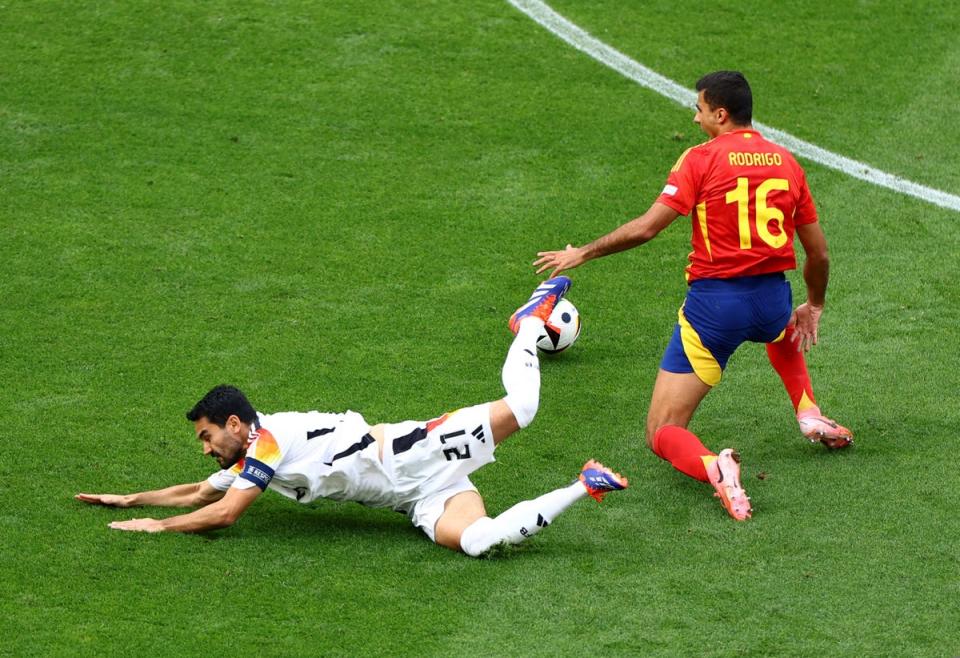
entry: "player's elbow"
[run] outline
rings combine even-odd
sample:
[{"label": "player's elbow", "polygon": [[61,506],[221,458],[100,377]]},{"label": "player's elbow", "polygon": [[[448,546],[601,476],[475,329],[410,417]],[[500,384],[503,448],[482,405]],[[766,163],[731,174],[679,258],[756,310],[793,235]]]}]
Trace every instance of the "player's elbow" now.
[{"label": "player's elbow", "polygon": [[829,253],[826,244],[824,244],[815,249],[808,250],[806,253],[806,257],[808,262],[825,267],[829,267]]},{"label": "player's elbow", "polygon": [[644,216],[638,222],[633,232],[633,238],[632,242],[633,246],[638,246],[646,243],[656,238],[659,234],[668,224],[656,217],[649,217],[650,213]]},{"label": "player's elbow", "polygon": [[191,502],[191,506],[199,508],[210,505],[222,499],[224,494],[225,493],[214,489],[212,490],[205,490],[201,489],[194,493]]},{"label": "player's elbow", "polygon": [[829,270],[829,255],[825,246],[824,248],[810,251],[806,253],[805,276],[811,276],[824,277],[828,276]]},{"label": "player's elbow", "polygon": [[673,209],[656,201],[647,212],[632,221],[629,225],[631,246],[637,246],[652,240],[674,220],[679,214]]},{"label": "player's elbow", "polygon": [[239,518],[242,515],[242,511],[233,508],[229,506],[217,505],[213,505],[208,508],[211,514],[208,518],[209,529],[220,529],[232,526]]},{"label": "player's elbow", "polygon": [[653,239],[659,232],[656,226],[649,223],[639,223],[630,234],[629,244],[631,247],[641,245]]},{"label": "player's elbow", "polygon": [[242,515],[243,511],[229,508],[222,514],[222,520],[224,524],[222,527],[228,527],[234,524]]}]

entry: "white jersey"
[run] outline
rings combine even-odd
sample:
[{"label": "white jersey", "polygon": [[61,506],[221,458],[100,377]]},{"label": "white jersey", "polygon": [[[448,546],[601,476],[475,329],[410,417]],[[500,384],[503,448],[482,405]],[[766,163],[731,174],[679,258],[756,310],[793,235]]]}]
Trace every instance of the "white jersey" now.
[{"label": "white jersey", "polygon": [[219,471],[208,478],[209,484],[221,492],[231,488],[271,488],[290,498],[306,503],[322,498],[357,502],[373,507],[388,507],[404,513],[434,541],[436,524],[451,497],[463,491],[475,491],[468,475],[485,464],[495,461],[493,433],[490,424],[490,407],[489,403],[453,411],[428,421],[409,421],[384,425],[384,454],[381,462],[378,443],[369,433],[370,427],[359,413],[290,412],[267,415],[258,414],[244,458],[231,468]]},{"label": "white jersey", "polygon": [[395,503],[394,487],[381,462],[377,443],[369,433],[370,425],[357,412],[331,413],[313,412],[287,412],[267,415],[259,414],[250,438],[245,457],[229,469],[221,470],[208,478],[209,485],[223,492],[231,487],[246,489],[255,486],[263,490],[270,488],[301,503],[308,503],[318,498],[355,501],[374,507],[392,507]]}]

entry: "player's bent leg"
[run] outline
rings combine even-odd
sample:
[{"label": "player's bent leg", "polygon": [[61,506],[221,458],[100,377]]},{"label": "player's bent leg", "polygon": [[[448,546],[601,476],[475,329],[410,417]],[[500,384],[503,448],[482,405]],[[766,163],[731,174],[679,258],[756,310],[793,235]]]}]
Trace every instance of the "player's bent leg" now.
[{"label": "player's bent leg", "polygon": [[646,429],[646,440],[649,447],[655,450],[654,441],[657,430],[668,425],[683,427],[687,426],[700,403],[712,388],[700,380],[695,373],[674,373],[660,369],[656,379],[647,416]]},{"label": "player's bent leg", "polygon": [[[505,404],[509,407],[519,428],[527,427],[535,417],[539,404],[540,370],[536,344],[553,309],[571,287],[569,277],[559,276],[544,281],[533,292],[527,302],[513,313],[509,321],[509,327],[516,336],[508,352],[502,371],[502,382],[507,394],[504,399]],[[506,437],[501,436],[498,441]]]},{"label": "player's bent leg", "polygon": [[577,501],[589,495],[600,501],[608,492],[627,488],[628,480],[596,461],[590,460],[584,465],[578,478],[573,484],[547,493],[535,499],[520,502],[494,518],[483,516],[464,529],[459,539],[460,548],[466,554],[475,557],[480,556],[493,547],[502,544],[519,544],[548,526],[564,511]]},{"label": "player's bent leg", "polygon": [[684,474],[704,482],[708,482],[705,459],[714,458],[715,454],[706,448],[695,434],[688,431],[686,427],[699,404],[711,388],[704,383],[693,373],[675,373],[660,369],[655,384],[648,413],[646,429],[647,444],[653,452]]},{"label": "player's bent leg", "polygon": [[539,318],[530,316],[522,321],[505,359],[502,371],[502,381],[506,394],[503,400],[511,411],[519,428],[527,427],[533,420],[538,410],[541,378],[536,343],[543,328],[543,322]]},{"label": "player's bent leg", "polygon": [[479,520],[487,517],[483,499],[477,491],[463,491],[453,496],[446,502],[443,513],[436,522],[434,539],[437,544],[456,551],[461,550],[460,540],[464,530]]},{"label": "player's bent leg", "polygon": [[813,443],[820,442],[832,449],[846,448],[853,443],[853,436],[850,430],[823,415],[815,400],[811,379],[807,368],[804,354],[792,340],[794,325],[786,326],[782,339],[766,344],[766,349],[770,362],[780,377],[793,405],[801,433]]},{"label": "player's bent leg", "polygon": [[533,422],[540,404],[540,360],[537,356],[537,341],[544,324],[537,318],[528,318],[521,325],[503,363],[501,378],[506,395],[503,399],[512,412],[519,427],[525,427]]},{"label": "player's bent leg", "polygon": [[711,485],[727,511],[734,519],[745,520],[751,516],[752,511],[749,500],[740,483],[739,468],[739,455],[730,449],[722,450],[719,455],[706,448],[697,436],[685,428],[696,409],[711,387],[704,383],[693,373],[673,373],[660,369],[654,389],[647,425],[647,440],[653,452],[684,474]]},{"label": "player's bent leg", "polygon": [[707,448],[701,441],[698,436],[687,429],[676,425],[664,425],[658,429],[654,436],[653,452],[662,459],[668,462],[677,470],[687,476],[705,483],[709,482],[708,467],[716,458],[716,454]]},{"label": "player's bent leg", "polygon": [[816,408],[816,402],[803,351],[799,350],[796,343],[792,340],[795,330],[795,324],[788,324],[781,337],[772,342],[766,343],[766,350],[770,363],[779,376],[788,395],[796,414]]}]

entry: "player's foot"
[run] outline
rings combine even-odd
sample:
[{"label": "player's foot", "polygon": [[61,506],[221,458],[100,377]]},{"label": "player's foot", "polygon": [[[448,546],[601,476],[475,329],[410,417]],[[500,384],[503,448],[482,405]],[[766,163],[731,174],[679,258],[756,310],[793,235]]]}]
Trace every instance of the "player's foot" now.
[{"label": "player's foot", "polygon": [[716,490],[715,496],[719,498],[730,516],[739,521],[751,518],[752,512],[750,500],[741,486],[740,479],[739,454],[730,448],[721,451],[714,462],[707,469],[707,473],[710,483]]},{"label": "player's foot", "polygon": [[832,420],[822,415],[811,415],[797,418],[802,434],[813,443],[821,442],[831,449],[839,449],[847,447],[853,443],[853,436],[851,431]]},{"label": "player's foot", "polygon": [[604,496],[611,491],[627,489],[628,485],[628,479],[592,459],[585,463],[578,478],[583,484],[589,495],[599,502],[603,500]]},{"label": "player's foot", "polygon": [[527,302],[512,315],[509,321],[509,328],[515,335],[519,329],[520,322],[526,317],[535,316],[546,322],[558,301],[566,294],[572,283],[567,276],[557,276],[541,283],[532,294]]}]

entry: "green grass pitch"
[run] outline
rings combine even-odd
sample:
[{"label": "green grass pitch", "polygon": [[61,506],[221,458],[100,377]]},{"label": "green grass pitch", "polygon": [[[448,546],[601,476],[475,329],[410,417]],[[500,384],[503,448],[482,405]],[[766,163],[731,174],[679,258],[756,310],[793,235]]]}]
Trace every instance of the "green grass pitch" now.
[{"label": "green grass pitch", "polygon": [[[653,243],[571,273],[585,331],[569,353],[543,360],[542,404],[535,424],[500,447],[497,461],[473,478],[493,512],[569,482],[587,457],[603,460],[631,477],[631,489],[598,505],[584,500],[520,549],[479,562],[432,545],[399,514],[325,501],[305,508],[268,493],[231,529],[203,536],[126,534],[108,530],[108,521],[167,512],[92,508],[71,500],[77,491],[123,492],[198,480],[211,472],[182,415],[210,385],[234,382],[264,411],[353,408],[372,422],[424,418],[501,395],[499,372],[510,337],[505,320],[538,281],[530,266],[537,250],[584,242],[647,209],[680,151],[700,141],[692,114],[573,50],[503,1],[38,2],[0,4],[0,590],[0,655],[285,656],[952,656],[960,654],[960,567],[956,441],[960,379],[960,215],[804,162],[831,246],[832,276],[822,334],[809,362],[820,406],[856,431],[855,449],[832,455],[800,438],[785,394],[759,347],[744,345],[691,424],[709,447],[739,447],[756,516],[747,524],[734,524],[701,484],[683,477],[645,449],[641,428],[658,361],[681,300],[689,227],[682,219]],[[724,8],[689,3],[556,0],[551,6],[598,38],[687,87],[709,69],[741,68],[754,86],[756,119],[838,153],[953,194],[960,193],[960,154],[956,138],[956,73],[960,66],[960,10],[953,3],[872,1],[750,2]]]}]

